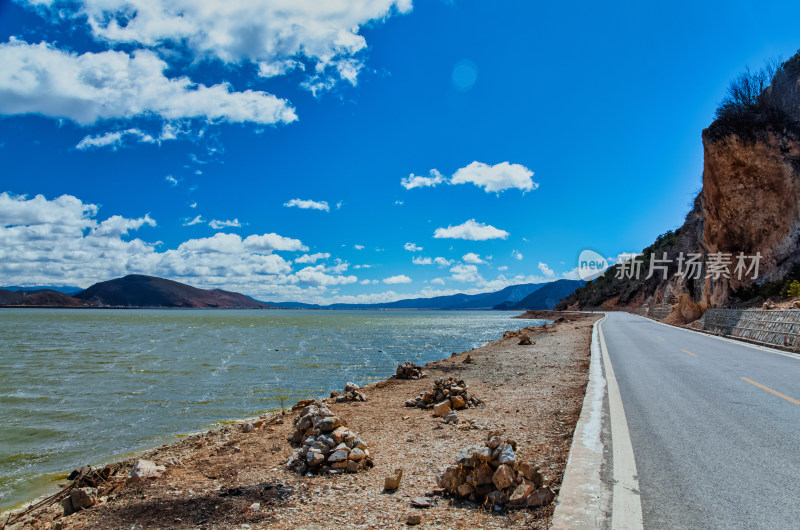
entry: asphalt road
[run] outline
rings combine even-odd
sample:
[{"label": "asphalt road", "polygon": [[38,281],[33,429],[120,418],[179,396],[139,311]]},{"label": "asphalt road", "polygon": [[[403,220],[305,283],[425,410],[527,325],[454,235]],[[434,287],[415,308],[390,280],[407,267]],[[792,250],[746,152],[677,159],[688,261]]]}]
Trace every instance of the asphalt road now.
[{"label": "asphalt road", "polygon": [[644,528],[760,528],[779,529],[800,528],[800,357],[790,357],[660,324],[631,314],[611,312],[601,327],[620,390],[638,474]]}]

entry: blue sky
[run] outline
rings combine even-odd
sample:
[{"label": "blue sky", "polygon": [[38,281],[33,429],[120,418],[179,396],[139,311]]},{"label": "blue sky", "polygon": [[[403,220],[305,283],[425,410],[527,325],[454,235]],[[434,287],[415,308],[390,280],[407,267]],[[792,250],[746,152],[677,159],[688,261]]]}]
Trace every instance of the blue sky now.
[{"label": "blue sky", "polygon": [[732,2],[579,3],[377,0],[359,2],[300,0],[225,1],[145,0],[0,0],[0,243],[0,283],[88,285],[128,273],[153,274],[204,287],[224,287],[268,300],[367,302],[405,297],[496,290],[508,284],[545,281],[573,275],[580,250],[591,248],[609,256],[642,249],[661,232],[679,226],[702,181],[702,135],[731,79],[746,67],[757,68],[768,58],[791,57],[800,47],[800,4]]}]

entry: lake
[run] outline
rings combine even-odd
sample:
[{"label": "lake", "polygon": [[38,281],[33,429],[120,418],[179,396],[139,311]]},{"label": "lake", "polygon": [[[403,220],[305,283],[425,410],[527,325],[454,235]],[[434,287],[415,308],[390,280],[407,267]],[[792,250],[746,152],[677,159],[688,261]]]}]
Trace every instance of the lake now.
[{"label": "lake", "polygon": [[223,422],[255,416],[308,397],[324,397],[351,381],[361,385],[391,376],[398,364],[407,360],[422,364],[496,340],[507,330],[535,324],[530,320],[511,319],[515,312],[465,311],[322,311],[300,310],[101,310],[1,309],[0,318],[0,508],[8,508],[48,492],[73,469],[88,464],[99,464],[174,440],[177,435],[209,429]]}]

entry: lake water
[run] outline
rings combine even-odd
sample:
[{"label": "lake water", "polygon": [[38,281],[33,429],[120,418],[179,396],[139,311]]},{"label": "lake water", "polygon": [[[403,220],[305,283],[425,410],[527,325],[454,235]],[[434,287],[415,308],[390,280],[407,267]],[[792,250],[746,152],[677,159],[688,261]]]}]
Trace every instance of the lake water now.
[{"label": "lake water", "polygon": [[486,312],[207,310],[71,310],[0,309],[0,510],[53,490],[54,482],[81,465],[105,463],[128,453],[157,446],[183,434],[207,429],[222,422],[254,416],[307,397],[324,397],[350,380],[360,385],[388,377],[405,359],[421,364],[476,347],[500,337],[504,331],[532,325],[533,321],[510,318],[518,313]]}]

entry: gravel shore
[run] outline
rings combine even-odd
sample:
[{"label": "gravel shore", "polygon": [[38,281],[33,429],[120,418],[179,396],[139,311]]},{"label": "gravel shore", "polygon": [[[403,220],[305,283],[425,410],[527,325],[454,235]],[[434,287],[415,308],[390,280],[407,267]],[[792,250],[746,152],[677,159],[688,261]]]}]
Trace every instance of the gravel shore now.
[{"label": "gravel shore", "polygon": [[[59,502],[42,508],[9,528],[87,529],[114,528],[404,528],[412,515],[420,515],[419,527],[462,528],[548,528],[556,501],[549,506],[513,511],[487,511],[465,500],[435,495],[437,470],[453,464],[459,451],[470,444],[483,445],[489,432],[498,431],[518,444],[517,455],[526,462],[539,467],[545,483],[558,493],[587,382],[592,324],[600,315],[540,312],[526,314],[528,318],[564,319],[551,325],[525,328],[479,348],[425,365],[422,379],[407,380],[391,379],[360,388],[368,400],[328,405],[368,446],[375,467],[353,474],[300,476],[284,466],[294,449],[289,443],[297,410],[265,416],[250,421],[253,428],[241,423],[189,437],[112,466],[113,476],[100,484],[99,504],[66,517]],[[405,407],[403,402],[431,389],[436,378],[451,377],[467,382],[471,394],[479,397],[483,404],[457,411],[458,423],[446,423],[429,410]],[[147,459],[167,468],[160,477],[125,484],[123,479],[138,459]],[[384,493],[384,478],[400,467],[404,470],[399,489]],[[412,508],[411,498],[427,496],[430,508]],[[520,345],[520,334],[528,334],[534,344]]]}]

